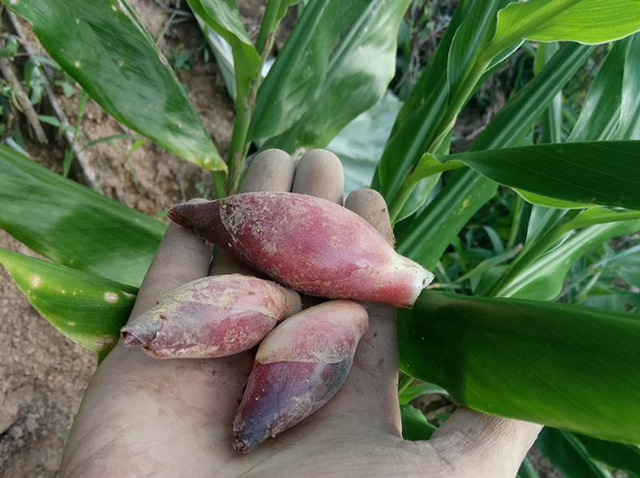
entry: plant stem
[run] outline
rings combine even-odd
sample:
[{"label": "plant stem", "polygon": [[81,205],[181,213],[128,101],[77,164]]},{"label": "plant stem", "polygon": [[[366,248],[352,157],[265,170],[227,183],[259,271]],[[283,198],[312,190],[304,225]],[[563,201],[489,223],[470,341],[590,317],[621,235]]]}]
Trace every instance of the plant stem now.
[{"label": "plant stem", "polygon": [[[252,110],[247,97],[242,97],[239,93],[236,98],[235,114],[232,139],[228,155],[229,177],[227,187],[229,194],[235,194],[238,190],[243,168],[244,160],[248,147],[247,140],[247,136],[251,120]],[[261,74],[259,68],[256,75]]]},{"label": "plant stem", "polygon": [[268,53],[271,49],[279,23],[277,16],[281,6],[282,0],[271,0],[267,2],[265,13],[260,28],[256,42],[256,49],[262,56],[264,51]]},{"label": "plant stem", "polygon": [[214,199],[220,199],[226,197],[225,176],[224,172],[219,171],[213,171],[211,172],[214,188]]},{"label": "plant stem", "polygon": [[274,44],[275,34],[279,26],[278,13],[282,0],[273,0],[268,2],[262,22],[256,44],[256,48],[260,56],[260,61],[252,78],[246,96],[242,95],[240,89],[236,87],[237,93],[235,108],[235,114],[232,139],[228,156],[229,175],[228,188],[229,195],[238,192],[243,171],[244,161],[248,151],[249,145],[247,138],[255,105],[258,89],[262,81],[262,69]]}]

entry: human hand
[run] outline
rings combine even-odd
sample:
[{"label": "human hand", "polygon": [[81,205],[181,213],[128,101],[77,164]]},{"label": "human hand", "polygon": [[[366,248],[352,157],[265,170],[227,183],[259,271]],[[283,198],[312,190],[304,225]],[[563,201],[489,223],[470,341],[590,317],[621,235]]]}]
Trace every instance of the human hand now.
[{"label": "human hand", "polygon": [[[398,375],[395,312],[390,307],[378,306],[370,308],[370,328],[359,344],[353,367],[342,389],[326,406],[297,426],[242,457],[232,450],[233,437],[231,425],[254,359],[251,352],[220,359],[200,360],[156,360],[119,343],[98,369],[87,390],[65,449],[61,477],[125,478],[158,477],[328,477],[420,476],[437,477],[512,477],[540,429],[538,425],[485,415],[460,407],[428,442],[402,441],[397,392]],[[131,316],[135,317],[153,307],[158,298],[174,288],[208,274],[254,273],[222,251],[217,254],[210,267],[211,248],[186,229],[171,223],[144,281]],[[313,195],[341,204],[343,195],[343,172],[339,160],[329,152],[316,150],[306,154],[297,165],[283,152],[269,151],[257,156],[247,174],[242,191],[289,191]],[[392,230],[382,196],[371,190],[359,190],[350,195],[345,205],[371,223],[387,239],[392,242]]]}]

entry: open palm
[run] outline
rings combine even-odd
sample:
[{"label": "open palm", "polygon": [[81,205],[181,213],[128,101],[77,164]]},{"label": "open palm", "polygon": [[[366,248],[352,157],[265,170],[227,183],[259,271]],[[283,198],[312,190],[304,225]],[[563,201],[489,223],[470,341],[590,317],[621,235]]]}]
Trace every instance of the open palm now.
[{"label": "open palm", "polygon": [[[199,360],[154,360],[137,349],[118,345],[98,369],[84,397],[65,450],[61,474],[62,478],[100,477],[245,477],[384,476],[512,477],[539,430],[537,425],[485,415],[459,408],[428,442],[402,441],[397,392],[397,347],[394,309],[380,306],[370,309],[370,328],[360,343],[350,375],[340,392],[321,410],[297,426],[243,457],[232,450],[232,421],[253,362],[251,351],[223,359]],[[209,274],[252,271],[223,252],[217,254],[210,266],[211,248],[189,232],[172,223],[168,229],[141,288],[131,317],[150,309],[159,297],[176,287]],[[309,151],[296,166],[288,155],[274,150],[262,153],[253,162],[244,181],[243,191],[290,191],[312,195],[341,203],[343,195],[343,172],[339,160],[328,151]],[[350,195],[345,205],[374,225],[382,235],[392,241],[392,233],[385,204],[380,195],[370,190],[358,190]]]}]

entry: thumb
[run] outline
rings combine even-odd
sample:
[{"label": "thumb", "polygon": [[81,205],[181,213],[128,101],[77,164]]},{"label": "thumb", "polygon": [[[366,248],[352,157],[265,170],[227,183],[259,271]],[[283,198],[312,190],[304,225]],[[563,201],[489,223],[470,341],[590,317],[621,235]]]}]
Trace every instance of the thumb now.
[{"label": "thumb", "polygon": [[460,407],[451,416],[434,434],[428,443],[442,461],[449,464],[452,468],[450,476],[461,477],[514,478],[520,465],[541,429],[542,425],[489,415]]}]

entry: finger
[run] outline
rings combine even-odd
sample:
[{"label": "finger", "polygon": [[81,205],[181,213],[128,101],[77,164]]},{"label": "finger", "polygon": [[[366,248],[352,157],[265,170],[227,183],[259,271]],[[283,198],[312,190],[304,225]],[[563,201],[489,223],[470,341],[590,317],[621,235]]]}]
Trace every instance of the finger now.
[{"label": "finger", "polygon": [[428,445],[436,451],[438,458],[452,468],[447,476],[506,477],[514,477],[520,465],[542,427],[541,425],[485,414],[460,407],[451,416],[434,434]]},{"label": "finger", "polygon": [[297,166],[292,189],[292,192],[297,193],[305,194],[325,199],[342,205],[344,192],[344,176],[342,164],[336,155],[326,150],[315,149],[309,151],[302,156]]},{"label": "finger", "polygon": [[275,149],[269,149],[258,154],[252,162],[248,170],[242,185],[241,192],[289,192],[292,186],[295,169],[295,164],[290,155],[281,150]]},{"label": "finger", "polygon": [[[370,424],[375,423],[390,433],[400,437],[401,423],[397,395],[398,372],[395,312],[393,308],[385,306],[369,307],[369,328],[359,344],[352,369],[342,389],[334,400],[333,408],[327,411],[337,416],[356,416]],[[386,204],[380,193],[370,189],[362,189],[352,192],[347,199],[345,206],[365,219],[391,244],[393,244],[393,233]]]},{"label": "finger", "polygon": [[[143,281],[139,291],[135,305],[129,317],[134,318],[155,306],[157,300],[162,296],[177,287],[202,277],[206,276],[211,258],[211,247],[204,244],[204,242],[194,234],[178,225],[170,223]],[[195,202],[204,200],[193,200]]]},{"label": "finger", "polygon": [[[260,191],[281,192],[287,192],[291,190],[295,169],[295,164],[289,154],[281,150],[275,149],[269,149],[258,154],[250,165],[242,185],[241,192],[256,192]],[[235,258],[225,251],[219,250],[216,254],[210,269],[210,275],[237,273],[248,275],[254,275],[258,274],[252,268]]]},{"label": "finger", "polygon": [[346,200],[345,207],[359,215],[373,226],[387,241],[390,245],[394,246],[395,240],[387,206],[384,199],[381,194],[374,190],[367,188],[363,188],[352,192]]}]

